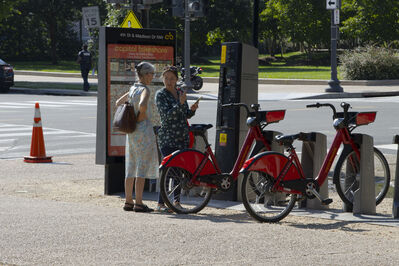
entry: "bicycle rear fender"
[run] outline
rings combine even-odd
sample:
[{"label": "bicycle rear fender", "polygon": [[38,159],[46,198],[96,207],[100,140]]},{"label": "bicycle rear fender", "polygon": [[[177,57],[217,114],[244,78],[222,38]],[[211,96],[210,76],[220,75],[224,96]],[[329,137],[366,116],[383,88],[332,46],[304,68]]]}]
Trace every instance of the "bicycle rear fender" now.
[{"label": "bicycle rear fender", "polygon": [[[188,171],[193,174],[200,164],[204,157],[208,156],[203,153],[193,149],[182,149],[184,150],[179,150],[165,157],[162,161],[160,166],[160,170],[167,166],[168,167],[179,167],[184,169]],[[207,158],[204,166],[199,175],[208,175],[217,173],[214,166],[212,162]]]},{"label": "bicycle rear fender", "polygon": [[[259,154],[247,160],[239,172],[244,174],[249,171],[257,171],[264,172],[275,178],[279,176],[282,171],[284,167],[289,161],[288,157],[283,154],[276,152],[268,151]],[[294,180],[298,179],[299,175],[297,169],[295,165],[291,165],[288,170],[284,177],[284,181]]]}]

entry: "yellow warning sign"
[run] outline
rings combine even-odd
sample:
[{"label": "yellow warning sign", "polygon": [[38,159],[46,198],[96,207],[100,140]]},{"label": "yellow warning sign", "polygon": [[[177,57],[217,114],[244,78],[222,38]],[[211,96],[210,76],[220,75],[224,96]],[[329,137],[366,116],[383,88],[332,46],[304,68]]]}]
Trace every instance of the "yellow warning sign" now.
[{"label": "yellow warning sign", "polygon": [[129,11],[128,15],[125,18],[122,24],[121,25],[122,28],[143,28],[139,21],[133,12],[134,11]]},{"label": "yellow warning sign", "polygon": [[226,62],[226,45],[222,45],[221,58],[221,64],[225,64]]},{"label": "yellow warning sign", "polygon": [[219,145],[222,146],[226,146],[227,140],[227,134],[225,133],[220,133],[219,138]]}]

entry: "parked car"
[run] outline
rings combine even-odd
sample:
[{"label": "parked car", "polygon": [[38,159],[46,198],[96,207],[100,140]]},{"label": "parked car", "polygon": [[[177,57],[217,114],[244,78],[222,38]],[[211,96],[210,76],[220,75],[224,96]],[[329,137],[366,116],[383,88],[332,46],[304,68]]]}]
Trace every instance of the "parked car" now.
[{"label": "parked car", "polygon": [[14,85],[14,74],[13,67],[9,64],[8,64],[4,61],[0,59],[0,93],[4,93],[8,92],[10,87]]}]

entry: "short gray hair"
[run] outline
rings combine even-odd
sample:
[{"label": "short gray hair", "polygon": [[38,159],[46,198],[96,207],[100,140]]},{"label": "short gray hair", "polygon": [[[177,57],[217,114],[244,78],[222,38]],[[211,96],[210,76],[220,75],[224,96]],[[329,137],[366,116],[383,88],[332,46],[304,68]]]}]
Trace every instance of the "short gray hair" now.
[{"label": "short gray hair", "polygon": [[142,62],[135,66],[136,70],[136,71],[139,77],[141,77],[149,73],[154,73],[155,71],[155,66],[148,62]]}]

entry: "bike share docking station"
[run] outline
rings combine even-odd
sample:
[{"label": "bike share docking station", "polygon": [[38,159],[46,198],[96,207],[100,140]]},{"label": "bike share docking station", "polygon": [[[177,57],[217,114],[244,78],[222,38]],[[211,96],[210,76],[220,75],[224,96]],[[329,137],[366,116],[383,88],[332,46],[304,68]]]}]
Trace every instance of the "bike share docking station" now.
[{"label": "bike share docking station", "polygon": [[[355,163],[359,168],[357,173],[353,173],[353,167],[345,167],[346,177],[350,177],[343,181],[346,188],[350,185],[359,184],[353,195],[353,207],[343,203],[343,211],[348,212],[352,212],[355,214],[376,214],[375,187],[374,172],[373,137],[363,134],[353,134],[355,141],[360,146],[360,164],[357,164],[357,158]],[[327,140],[326,135],[316,132],[307,133],[308,137],[306,141],[303,141],[301,157],[301,162],[305,177],[316,178],[322,166],[323,161],[327,153]],[[299,208],[318,209],[328,209],[328,205],[322,205],[319,199],[315,198],[313,199],[306,199],[299,202]],[[319,193],[322,199],[329,198],[328,184],[328,180],[319,188]],[[351,149],[350,145],[344,145],[343,154],[346,149]]]},{"label": "bike share docking station", "polygon": [[[228,173],[232,170],[239,153],[239,150],[243,143],[248,130],[246,123],[246,111],[239,108],[222,108],[222,104],[237,103],[244,103],[249,106],[258,103],[258,49],[249,45],[237,42],[227,42],[222,44],[219,83],[217,112],[216,125],[215,156],[223,173]],[[214,194],[211,198],[236,201],[241,199],[240,187],[242,179],[241,175],[228,192]],[[277,151],[282,151],[279,145],[273,143],[274,137],[280,133],[271,131],[264,131],[271,143],[271,148]]]}]

